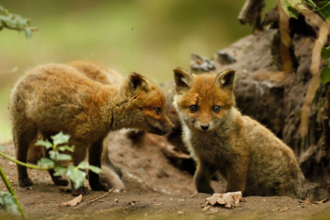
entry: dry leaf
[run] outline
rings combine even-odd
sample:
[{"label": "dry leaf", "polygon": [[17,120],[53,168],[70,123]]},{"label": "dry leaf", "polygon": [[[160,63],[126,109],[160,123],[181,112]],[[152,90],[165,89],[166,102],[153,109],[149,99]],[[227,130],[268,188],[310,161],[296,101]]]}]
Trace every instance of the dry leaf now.
[{"label": "dry leaf", "polygon": [[225,205],[226,208],[230,208],[234,205],[238,204],[241,201],[243,201],[242,196],[242,192],[240,191],[236,192],[231,192],[220,194],[222,193],[214,193],[212,197],[208,197],[206,200],[207,204],[216,205],[216,204]]},{"label": "dry leaf", "polygon": [[68,201],[69,202],[62,203],[62,205],[75,206],[82,201],[82,194],[80,194],[80,195],[72,200]]}]

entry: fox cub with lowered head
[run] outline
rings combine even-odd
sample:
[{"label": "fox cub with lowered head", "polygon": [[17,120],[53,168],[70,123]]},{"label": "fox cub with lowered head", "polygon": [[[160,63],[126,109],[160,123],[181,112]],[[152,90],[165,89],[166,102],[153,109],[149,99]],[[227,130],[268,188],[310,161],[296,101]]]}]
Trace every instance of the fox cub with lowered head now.
[{"label": "fox cub with lowered head", "polygon": [[[164,135],[172,130],[172,125],[165,114],[165,98],[163,92],[145,77],[136,73],[132,73],[116,85],[106,85],[88,78],[75,68],[67,65],[57,64],[48,64],[31,70],[24,75],[17,83],[11,93],[10,106],[13,125],[13,133],[16,150],[16,156],[19,161],[26,162],[30,143],[36,139],[39,131],[44,139],[52,140],[49,137],[60,132],[71,135],[69,144],[75,146],[75,150],[72,155],[74,165],[78,165],[84,159],[88,148],[89,164],[101,167],[101,156],[103,145],[103,141],[109,132],[123,128],[136,128],[160,135]],[[107,184],[100,182],[99,175],[89,171],[89,183],[92,189],[107,191],[109,188]],[[17,165],[19,183],[20,187],[32,185],[26,167]],[[54,171],[50,170],[51,178],[56,185],[67,185],[68,181],[64,178],[52,175]],[[76,190],[72,187],[73,194],[86,194],[88,189],[83,186]]]},{"label": "fox cub with lowered head", "polygon": [[[93,61],[85,60],[77,60],[66,64],[75,68],[82,74],[95,81],[108,85],[114,85],[119,83],[124,80],[124,76],[120,75],[118,72],[99,63]],[[107,183],[110,188],[115,187],[117,191],[124,190],[125,186],[121,179],[122,175],[121,169],[115,166],[110,160],[109,155],[108,146],[104,144],[101,159],[101,163],[102,173],[100,173],[100,179],[102,183]],[[29,148],[27,160],[28,162],[36,164],[44,155],[44,147],[40,145],[35,145],[35,142],[32,141]],[[42,138],[39,134],[38,138]]]},{"label": "fox cub with lowered head", "polygon": [[178,112],[183,128],[183,139],[197,164],[197,168],[194,178],[197,191],[211,194],[215,192],[209,184],[212,178],[218,171],[227,183],[226,192],[242,191],[243,196],[289,196],[302,199],[306,196],[303,186],[304,177],[295,158],[294,152],[270,131],[256,121],[247,116],[243,116],[235,107],[235,98],[233,92],[233,88],[235,71],[229,69],[221,72],[216,75],[210,74],[194,75],[180,68],[175,68],[174,73],[176,88],[176,95],[174,99],[174,104]]}]

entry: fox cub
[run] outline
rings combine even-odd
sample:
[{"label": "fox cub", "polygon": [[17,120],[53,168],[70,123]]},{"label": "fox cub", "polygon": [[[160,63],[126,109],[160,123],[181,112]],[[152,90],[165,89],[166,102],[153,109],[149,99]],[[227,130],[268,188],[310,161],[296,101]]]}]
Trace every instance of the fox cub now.
[{"label": "fox cub", "polygon": [[[93,61],[81,60],[76,60],[78,61],[73,61],[67,64],[68,65],[75,68],[82,74],[95,81],[97,81],[103,84],[112,85],[117,84],[124,80],[124,77],[118,73],[114,70]],[[121,169],[113,165],[109,157],[108,147],[103,145],[103,150],[101,158],[101,162],[102,172],[100,175],[101,182],[107,183],[110,188],[115,186],[117,191],[124,190],[125,186],[121,179],[122,173]],[[35,163],[43,157],[44,153],[44,147],[39,145],[35,145],[35,142],[31,142],[28,153],[27,161],[31,163]],[[42,138],[40,135],[38,138]]]},{"label": "fox cub", "polygon": [[[165,114],[165,98],[163,92],[145,77],[136,73],[132,73],[118,84],[114,85],[106,85],[88,78],[75,68],[68,65],[58,64],[48,64],[31,70],[24,75],[17,83],[12,91],[10,99],[10,106],[13,125],[13,133],[16,150],[16,156],[19,161],[26,162],[28,150],[31,142],[35,141],[39,131],[43,138],[50,140],[51,136],[61,131],[72,136],[68,144],[76,146],[72,156],[74,165],[78,165],[84,158],[88,148],[89,164],[101,167],[101,156],[103,145],[103,141],[109,132],[123,128],[136,128],[160,135],[164,135],[172,130],[172,125]],[[89,183],[92,189],[107,191],[109,188],[107,184],[101,183],[98,175],[89,171]],[[26,167],[17,165],[19,183],[20,187],[32,185]],[[61,177],[53,176],[54,171],[50,170],[51,177],[56,185],[67,185],[68,181]],[[73,194],[86,194],[88,189],[83,186],[76,190],[72,187]]]},{"label": "fox cub", "polygon": [[295,158],[294,152],[270,131],[256,121],[247,116],[243,116],[235,107],[235,98],[233,92],[233,87],[235,71],[229,69],[214,75],[210,74],[194,75],[180,68],[175,68],[174,73],[176,88],[176,95],[174,99],[174,104],[178,112],[183,128],[183,139],[197,164],[197,168],[194,178],[197,191],[211,194],[215,192],[210,185],[211,179],[218,171],[227,182],[226,192],[242,191],[244,196],[289,196],[302,199],[306,196],[303,186],[304,177]]}]

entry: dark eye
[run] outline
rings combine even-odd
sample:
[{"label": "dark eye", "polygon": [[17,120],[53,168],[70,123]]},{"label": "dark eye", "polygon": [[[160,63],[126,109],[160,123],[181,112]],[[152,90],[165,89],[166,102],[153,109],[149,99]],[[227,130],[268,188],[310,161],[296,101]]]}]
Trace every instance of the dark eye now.
[{"label": "dark eye", "polygon": [[195,105],[191,105],[190,107],[189,105],[189,109],[191,113],[193,113],[197,111],[197,106]]},{"label": "dark eye", "polygon": [[213,107],[213,111],[216,113],[219,113],[221,108],[220,106],[216,105]]},{"label": "dark eye", "polygon": [[161,108],[155,108],[156,114],[159,115],[161,114]]}]

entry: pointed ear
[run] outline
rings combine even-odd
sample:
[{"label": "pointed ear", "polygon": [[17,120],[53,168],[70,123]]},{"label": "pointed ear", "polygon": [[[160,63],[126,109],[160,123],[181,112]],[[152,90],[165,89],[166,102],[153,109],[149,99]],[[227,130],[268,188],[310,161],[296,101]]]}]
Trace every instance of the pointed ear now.
[{"label": "pointed ear", "polygon": [[137,90],[143,90],[147,92],[151,89],[150,88],[148,84],[147,79],[143,76],[137,73],[133,72],[127,77],[129,78],[128,83],[129,83],[129,87],[132,93]]},{"label": "pointed ear", "polygon": [[174,77],[176,85],[176,91],[183,91],[187,90],[191,88],[193,84],[193,77],[190,73],[183,69],[178,67],[178,68],[173,69],[174,73]]},{"label": "pointed ear", "polygon": [[220,88],[225,89],[233,90],[234,83],[235,71],[236,70],[231,69],[227,69],[217,74],[217,76],[215,82]]}]

